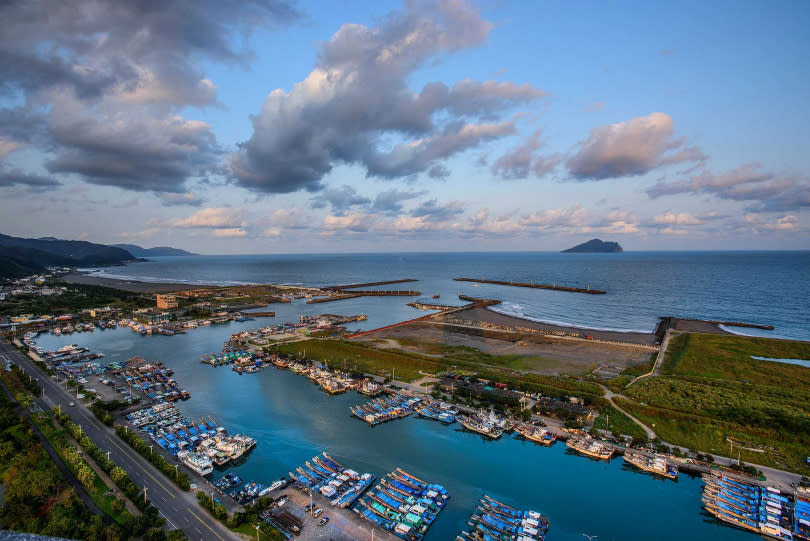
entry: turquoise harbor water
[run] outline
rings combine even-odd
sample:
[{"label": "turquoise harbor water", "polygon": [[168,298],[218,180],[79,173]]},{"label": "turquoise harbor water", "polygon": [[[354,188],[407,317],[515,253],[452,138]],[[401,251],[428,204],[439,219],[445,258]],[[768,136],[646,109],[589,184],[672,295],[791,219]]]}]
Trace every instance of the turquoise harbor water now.
[{"label": "turquoise harbor water", "polygon": [[260,320],[194,329],[173,337],[139,335],[125,328],[64,336],[42,335],[37,343],[49,350],[73,342],[106,354],[104,361],[125,360],[136,354],[162,361],[175,370],[175,378],[193,397],[177,405],[190,418],[211,415],[232,432],[244,432],[256,438],[259,444],[242,464],[227,471],[236,471],[243,479],[269,483],[324,449],[348,467],[381,475],[399,466],[423,479],[444,484],[453,497],[425,538],[429,541],[453,540],[484,491],[512,505],[535,509],[551,518],[550,541],[575,541],[585,533],[607,540],[674,540],[693,539],[734,540],[753,539],[752,535],[723,525],[701,511],[702,480],[682,474],[677,482],[665,481],[632,469],[617,458],[606,464],[568,453],[563,443],[547,448],[506,436],[497,441],[486,441],[480,436],[414,416],[373,427],[350,417],[348,406],[366,399],[355,392],[331,397],[300,376],[270,367],[256,374],[240,376],[227,367],[215,368],[199,363],[200,354],[219,350],[232,332],[261,325]]},{"label": "turquoise harbor water", "polygon": [[[428,253],[297,255],[210,256],[156,258],[152,261],[102,269],[100,275],[149,281],[178,281],[196,283],[283,283],[305,285],[332,285],[415,277],[419,282],[382,287],[419,290],[428,301],[436,293],[444,304],[460,304],[458,293],[502,299],[504,303],[496,309],[509,314],[551,322],[583,326],[650,331],[655,327],[658,317],[669,315],[685,317],[772,324],[775,331],[734,330],[750,334],[810,340],[810,252],[631,252],[619,254],[526,253]],[[407,307],[403,298],[370,299],[365,298],[320,305],[317,312],[368,313],[369,320],[357,326],[367,328],[424,314]],[[453,281],[454,276],[558,284],[607,290],[607,295],[587,295],[562,292],[460,282]]]}]

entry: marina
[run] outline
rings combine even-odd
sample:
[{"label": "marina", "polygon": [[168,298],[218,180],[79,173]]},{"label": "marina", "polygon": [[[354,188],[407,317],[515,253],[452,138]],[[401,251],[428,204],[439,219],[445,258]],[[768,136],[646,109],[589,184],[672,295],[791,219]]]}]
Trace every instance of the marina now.
[{"label": "marina", "polygon": [[471,531],[462,531],[460,535],[456,537],[457,541],[473,540],[478,541],[488,541],[492,540],[509,541],[516,539],[522,541],[536,540],[543,541],[549,528],[549,520],[538,512],[530,510],[519,510],[509,506],[485,494],[481,500],[467,523]]},{"label": "marina", "polygon": [[369,488],[376,478],[372,473],[360,473],[344,467],[324,452],[322,452],[289,473],[295,487],[307,494],[317,492],[329,500],[331,505],[340,508],[348,507]]},{"label": "marina", "polygon": [[810,540],[810,494],[807,490],[797,491],[796,495],[773,486],[764,486],[733,476],[716,472],[705,476],[705,484],[702,501],[706,510],[720,520],[732,525],[773,539],[786,540]]},{"label": "marina", "polygon": [[[625,505],[642,505],[650,498],[665,498],[673,504],[668,515],[656,515],[654,523],[637,522],[634,528],[645,538],[670,539],[661,532],[688,530],[694,537],[707,536],[716,539],[745,539],[748,534],[702,521],[699,514],[702,481],[682,475],[678,483],[656,483],[652,475],[632,474],[615,462],[587,461],[567,455],[564,447],[542,448],[519,437],[501,437],[495,446],[475,433],[449,429],[438,422],[427,423],[412,416],[397,423],[383,423],[370,430],[365,424],[350,420],[347,409],[358,401],[355,394],[332,395],[315,392],[310,382],[289,370],[262,372],[261,377],[244,379],[232,371],[204,370],[188,356],[220,348],[224,337],[240,330],[235,326],[251,324],[232,322],[231,328],[211,327],[180,337],[154,337],[145,342],[123,330],[88,335],[93,340],[82,344],[102,353],[112,362],[122,362],[137,350],[147,357],[160,356],[167,368],[173,369],[177,379],[187,382],[193,400],[174,403],[175,408],[182,408],[183,418],[215,417],[235,432],[250,433],[260,444],[251,452],[249,460],[229,464],[229,471],[244,479],[255,479],[265,484],[326,448],[330,457],[346,457],[356,470],[376,473],[390,471],[401,465],[409,471],[424,473],[418,477],[435,480],[452,491],[453,497],[425,536],[432,541],[454,538],[463,529],[481,494],[479,487],[498,500],[540,509],[556,523],[550,539],[571,541],[581,537],[579,531],[600,532],[600,536],[621,538],[625,520],[633,520]],[[559,486],[572,482],[610,484],[622,506],[607,504],[590,509],[588,514],[575,513],[576,501],[556,491],[553,495],[528,489],[529,485]],[[44,335],[39,339],[47,349],[58,349],[60,336]],[[441,455],[424,456],[424,448],[441,449]],[[304,410],[294,404],[309,404]],[[509,457],[509,465],[503,462],[504,455]]]},{"label": "marina", "polygon": [[405,540],[416,541],[422,539],[451,496],[440,484],[429,484],[399,468],[386,476],[371,490],[359,499],[352,509],[358,515]]},{"label": "marina", "polygon": [[422,400],[416,397],[409,397],[402,394],[392,394],[392,395],[381,397],[356,406],[351,406],[350,410],[353,415],[372,426],[385,422],[406,417],[412,414],[416,405]]}]

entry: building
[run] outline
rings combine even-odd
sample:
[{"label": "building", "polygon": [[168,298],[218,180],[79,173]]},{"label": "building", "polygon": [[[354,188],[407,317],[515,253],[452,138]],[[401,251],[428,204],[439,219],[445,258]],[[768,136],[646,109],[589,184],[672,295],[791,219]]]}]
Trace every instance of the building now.
[{"label": "building", "polygon": [[171,321],[171,313],[167,312],[162,312],[151,310],[143,310],[137,312],[135,315],[135,319],[143,323],[152,324],[156,324]]},{"label": "building", "polygon": [[158,309],[166,310],[170,310],[178,308],[178,303],[175,295],[171,294],[158,294],[157,297],[156,304]]}]

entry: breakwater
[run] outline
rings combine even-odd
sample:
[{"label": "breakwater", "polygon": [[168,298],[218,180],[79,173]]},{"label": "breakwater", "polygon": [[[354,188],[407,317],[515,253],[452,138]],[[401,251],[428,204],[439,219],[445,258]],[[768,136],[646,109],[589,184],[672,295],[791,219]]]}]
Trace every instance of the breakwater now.
[{"label": "breakwater", "polygon": [[349,285],[341,285],[325,286],[320,289],[327,290],[333,290],[338,291],[348,289],[354,289],[364,287],[377,287],[375,286],[413,282],[418,281],[417,279],[409,278],[404,279],[399,279],[393,280],[372,282],[348,284]]},{"label": "breakwater", "polygon": [[543,284],[531,282],[523,282],[507,281],[459,277],[452,280],[457,281],[490,284],[539,289],[580,293],[593,294],[606,294],[605,290],[591,289],[589,285],[585,288],[565,286],[559,286],[555,283],[551,284]]},{"label": "breakwater", "polygon": [[349,293],[330,295],[326,297],[317,298],[313,298],[306,301],[307,304],[312,304],[336,301],[360,297],[377,296],[420,296],[422,292],[410,290],[365,290],[363,291],[353,291]]}]

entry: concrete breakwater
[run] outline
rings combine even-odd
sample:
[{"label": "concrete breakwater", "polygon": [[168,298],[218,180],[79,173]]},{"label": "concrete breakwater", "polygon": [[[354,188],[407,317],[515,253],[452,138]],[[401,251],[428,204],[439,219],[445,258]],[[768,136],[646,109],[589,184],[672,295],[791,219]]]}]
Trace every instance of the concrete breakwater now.
[{"label": "concrete breakwater", "polygon": [[559,286],[555,283],[551,284],[542,284],[531,282],[521,282],[483,279],[478,279],[462,277],[454,278],[455,282],[456,281],[501,285],[516,287],[520,287],[570,292],[592,294],[606,294],[605,290],[591,289],[590,286],[584,288],[565,286]]},{"label": "concrete breakwater", "polygon": [[335,301],[366,296],[420,296],[422,292],[410,290],[365,290],[363,291],[353,291],[349,293],[343,293],[320,298],[314,298],[307,300],[307,304],[312,304]]},{"label": "concrete breakwater", "polygon": [[346,285],[341,285],[325,286],[319,289],[326,290],[334,290],[339,291],[347,289],[354,289],[364,287],[377,287],[375,286],[412,282],[419,281],[410,277],[405,279],[400,279],[384,281],[371,282],[350,284]]}]

